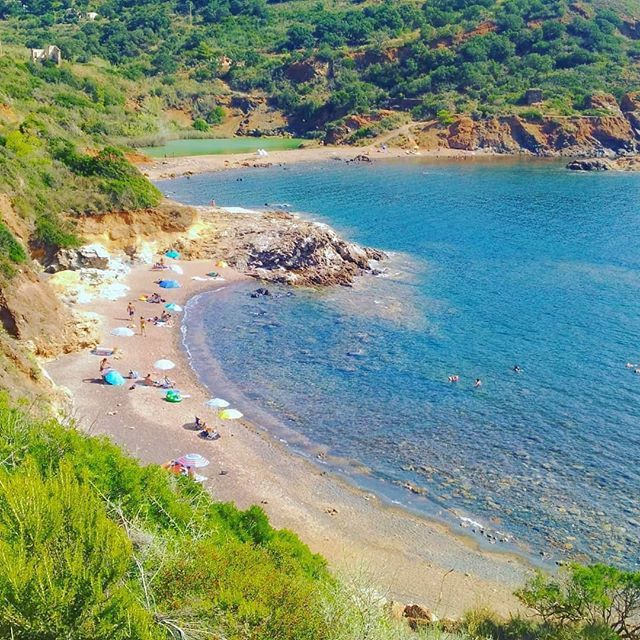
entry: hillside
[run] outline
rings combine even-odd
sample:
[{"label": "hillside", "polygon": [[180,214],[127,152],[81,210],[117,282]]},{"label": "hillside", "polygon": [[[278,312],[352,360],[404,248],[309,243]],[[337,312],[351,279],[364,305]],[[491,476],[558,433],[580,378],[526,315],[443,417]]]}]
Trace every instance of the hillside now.
[{"label": "hillside", "polygon": [[[567,2],[563,0],[449,0],[365,2],[290,0],[282,3],[259,0],[157,0],[141,3],[118,0],[19,3],[7,0],[0,3],[3,42],[24,46],[59,45],[66,60],[85,62],[98,57],[111,63],[113,75],[139,83],[139,95],[134,98],[136,109],[173,111],[175,125],[198,122],[198,130],[219,126],[244,97],[256,107],[264,100],[285,115],[285,121],[267,124],[268,131],[286,129],[307,135],[320,131],[349,114],[388,109],[421,119],[461,112],[477,117],[530,112],[525,97],[528,88],[542,89],[542,100],[534,107],[539,113],[565,116],[577,113],[598,115],[587,97],[598,90],[619,96],[640,86],[640,31],[636,3],[605,0]],[[149,122],[149,133],[163,134],[163,124]],[[393,127],[397,122],[391,116],[380,126]]]}]

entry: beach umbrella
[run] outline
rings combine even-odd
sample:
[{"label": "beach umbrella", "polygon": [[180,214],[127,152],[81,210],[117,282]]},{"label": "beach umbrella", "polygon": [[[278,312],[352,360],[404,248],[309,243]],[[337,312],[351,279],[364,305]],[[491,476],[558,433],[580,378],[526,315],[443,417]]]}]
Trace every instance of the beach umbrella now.
[{"label": "beach umbrella", "polygon": [[188,467],[198,468],[202,468],[207,466],[210,464],[209,460],[205,458],[201,455],[196,453],[189,453],[182,456],[176,459],[178,463]]},{"label": "beach umbrella", "polygon": [[168,370],[173,369],[176,365],[171,361],[167,359],[161,359],[157,361],[153,365],[155,369],[161,370]]},{"label": "beach umbrella", "polygon": [[221,398],[214,398],[205,402],[205,405],[212,408],[225,408],[229,406],[229,402]]},{"label": "beach umbrella", "polygon": [[160,280],[158,283],[161,288],[169,289],[174,288],[179,288],[181,287],[180,283],[174,280]]},{"label": "beach umbrella", "polygon": [[125,381],[122,375],[118,371],[114,370],[108,370],[104,376],[104,381],[110,385],[117,386],[124,385]]},{"label": "beach umbrella", "polygon": [[170,270],[180,275],[182,275],[184,274],[184,270],[179,265],[173,264],[169,266],[169,268]]},{"label": "beach umbrella", "polygon": [[118,327],[113,329],[110,333],[114,336],[119,336],[130,337],[134,335],[135,335],[135,331],[127,327]]},{"label": "beach umbrella", "polygon": [[172,249],[164,253],[167,258],[177,259],[180,257],[180,253],[177,251]]},{"label": "beach umbrella", "polygon": [[238,419],[243,417],[243,415],[240,411],[233,409],[225,409],[219,413],[219,418],[226,420],[233,420]]},{"label": "beach umbrella", "polygon": [[180,312],[183,310],[181,306],[175,303],[168,303],[164,305],[166,309],[173,312]]}]

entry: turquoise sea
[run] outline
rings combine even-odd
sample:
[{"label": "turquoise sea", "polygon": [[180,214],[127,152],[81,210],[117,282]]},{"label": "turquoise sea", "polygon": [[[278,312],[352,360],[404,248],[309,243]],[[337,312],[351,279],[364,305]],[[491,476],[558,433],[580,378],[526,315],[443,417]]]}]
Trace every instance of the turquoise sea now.
[{"label": "turquoise sea", "polygon": [[[566,171],[562,164],[537,161],[426,162],[417,160],[380,162],[365,166],[336,162],[202,175],[159,183],[173,198],[190,203],[257,207],[276,202],[330,224],[349,239],[390,252],[384,277],[362,277],[355,287],[316,291],[271,287],[272,297],[255,299],[249,294],[259,283],[202,295],[188,306],[185,340],[197,370],[216,395],[226,393],[249,417],[300,452],[347,475],[379,495],[466,528],[485,542],[509,541],[550,562],[568,557],[604,560],[638,569],[640,560],[640,376],[625,364],[640,364],[640,174],[580,174]],[[222,363],[222,373],[211,366],[212,355]],[[459,383],[448,383],[448,375],[460,375]]]}]

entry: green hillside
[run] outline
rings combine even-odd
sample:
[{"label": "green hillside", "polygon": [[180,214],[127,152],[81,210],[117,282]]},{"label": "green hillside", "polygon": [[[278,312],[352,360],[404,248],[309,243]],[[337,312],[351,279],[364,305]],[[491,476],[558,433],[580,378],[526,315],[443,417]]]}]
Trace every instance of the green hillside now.
[{"label": "green hillside", "polygon": [[[215,125],[221,116],[216,100],[229,91],[264,94],[291,118],[291,126],[299,132],[312,132],[347,114],[383,108],[409,109],[415,118],[433,117],[440,110],[483,114],[517,112],[527,88],[542,87],[546,99],[541,109],[560,115],[585,110],[585,96],[598,90],[619,94],[640,87],[640,29],[636,23],[637,3],[624,0],[599,0],[576,2],[561,0],[409,0],[365,2],[292,0],[277,3],[263,0],[155,0],[144,2],[121,0],[15,2],[2,0],[0,6],[4,42],[30,46],[59,45],[66,59],[85,62],[97,56],[113,64],[118,75],[143,83],[167,107],[194,108],[194,115]],[[87,17],[88,10],[98,13],[94,20]]]}]

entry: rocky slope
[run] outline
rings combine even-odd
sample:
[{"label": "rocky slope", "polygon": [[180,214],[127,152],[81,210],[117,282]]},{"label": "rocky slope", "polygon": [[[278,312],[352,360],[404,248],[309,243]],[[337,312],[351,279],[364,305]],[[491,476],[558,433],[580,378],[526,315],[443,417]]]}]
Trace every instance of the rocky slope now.
[{"label": "rocky slope", "polygon": [[[566,117],[529,114],[527,118],[519,115],[494,116],[486,118],[475,118],[466,115],[456,116],[449,125],[434,120],[402,127],[397,134],[386,134],[379,139],[392,146],[430,150],[449,149],[507,154],[531,154],[541,156],[585,157],[599,155],[634,154],[640,152],[640,92],[625,94],[619,102],[610,94],[593,94],[588,101],[591,111],[599,115]],[[340,144],[346,141],[358,130],[375,125],[375,119],[367,119],[360,116],[345,119],[341,127],[332,130],[328,142]]]}]

